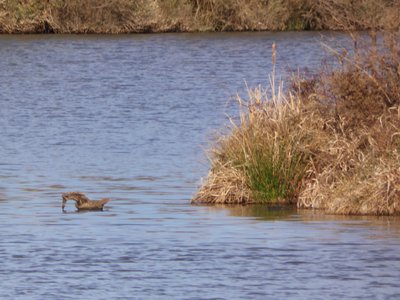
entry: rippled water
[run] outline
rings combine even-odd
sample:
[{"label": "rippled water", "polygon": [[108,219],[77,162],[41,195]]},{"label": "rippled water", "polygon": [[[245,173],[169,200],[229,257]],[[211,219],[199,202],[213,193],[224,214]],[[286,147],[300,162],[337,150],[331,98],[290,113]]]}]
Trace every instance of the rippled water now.
[{"label": "rippled water", "polygon": [[[350,217],[325,216],[309,212],[249,207],[218,207],[190,206],[190,199],[208,168],[204,150],[214,131],[227,123],[226,114],[236,115],[237,108],[232,99],[236,92],[245,93],[245,79],[249,85],[265,84],[271,69],[270,54],[271,42],[278,42],[279,70],[318,66],[323,56],[318,33],[235,33],[231,34],[178,34],[111,36],[0,36],[0,299],[192,299],[332,299],[345,298],[398,299],[400,295],[400,221],[396,218]],[[61,192],[81,190],[93,198],[112,197],[104,212],[76,213],[72,202],[67,204],[67,214],[61,211]]]}]

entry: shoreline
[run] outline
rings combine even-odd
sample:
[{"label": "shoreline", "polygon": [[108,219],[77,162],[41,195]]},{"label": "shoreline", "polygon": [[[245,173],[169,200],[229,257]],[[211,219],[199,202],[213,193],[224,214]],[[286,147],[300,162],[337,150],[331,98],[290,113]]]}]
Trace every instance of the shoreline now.
[{"label": "shoreline", "polygon": [[201,32],[281,31],[323,30],[338,31],[385,30],[400,30],[400,2],[394,2],[366,0],[361,3],[339,3],[333,0],[322,1],[306,0],[290,0],[286,1],[270,0],[240,0],[236,1],[210,0],[124,0],[107,1],[103,0],[81,2],[77,0],[62,1],[18,0],[5,0],[0,3],[0,33],[5,34],[53,33],[68,34],[132,34],[136,33]]}]

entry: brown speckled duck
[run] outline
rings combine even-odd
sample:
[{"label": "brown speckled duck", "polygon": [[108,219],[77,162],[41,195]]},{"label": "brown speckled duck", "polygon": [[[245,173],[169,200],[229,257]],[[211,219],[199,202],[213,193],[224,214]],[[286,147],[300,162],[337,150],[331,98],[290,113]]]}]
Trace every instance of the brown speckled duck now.
[{"label": "brown speckled duck", "polygon": [[104,198],[100,200],[91,200],[86,197],[83,193],[77,192],[68,192],[62,194],[62,209],[64,212],[65,205],[67,201],[68,200],[72,200],[76,201],[75,205],[78,210],[103,210],[104,205],[110,201],[110,199],[106,198]]}]

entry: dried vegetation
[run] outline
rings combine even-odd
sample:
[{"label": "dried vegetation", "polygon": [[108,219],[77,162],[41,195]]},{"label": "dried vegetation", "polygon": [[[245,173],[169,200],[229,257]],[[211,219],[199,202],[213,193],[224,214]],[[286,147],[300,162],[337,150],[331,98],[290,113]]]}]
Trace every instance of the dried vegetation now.
[{"label": "dried vegetation", "polygon": [[0,0],[0,33],[116,33],[186,31],[228,31],[259,30],[353,30],[380,29],[395,30],[400,28],[400,1],[381,0],[377,1],[369,0],[352,1],[342,0],[109,0],[89,0],[83,1],[69,0]]},{"label": "dried vegetation", "polygon": [[[394,33],[378,37],[372,33],[369,40],[355,38],[355,48],[351,51],[328,50],[337,57],[338,64],[326,67],[316,76],[294,79],[289,91],[283,92],[281,88],[276,88],[273,77],[269,90],[256,89],[249,92],[249,101],[239,100],[241,111],[240,121],[233,124],[230,134],[221,136],[212,149],[210,174],[194,198],[193,202],[221,203],[225,202],[256,203],[277,203],[296,204],[301,208],[323,209],[330,213],[387,215],[400,213],[400,39]],[[233,187],[245,190],[245,197],[235,198],[240,192]],[[229,186],[229,200],[223,200]]]}]

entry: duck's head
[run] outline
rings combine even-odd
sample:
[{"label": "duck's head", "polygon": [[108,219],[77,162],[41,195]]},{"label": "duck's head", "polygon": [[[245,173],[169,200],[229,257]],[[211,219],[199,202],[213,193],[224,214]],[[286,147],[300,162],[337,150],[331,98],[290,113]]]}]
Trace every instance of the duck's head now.
[{"label": "duck's head", "polygon": [[68,199],[63,193],[62,198],[62,208],[63,212],[65,209],[66,203]]}]

